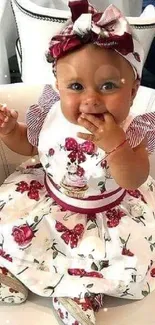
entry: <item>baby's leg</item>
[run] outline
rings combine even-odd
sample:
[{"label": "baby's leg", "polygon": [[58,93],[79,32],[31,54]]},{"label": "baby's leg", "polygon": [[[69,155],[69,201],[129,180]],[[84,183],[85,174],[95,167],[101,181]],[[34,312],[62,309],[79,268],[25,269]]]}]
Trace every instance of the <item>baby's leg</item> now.
[{"label": "baby's leg", "polygon": [[15,304],[19,304],[23,302],[27,299],[28,293],[28,291],[19,280],[14,277],[8,270],[0,265],[0,303],[2,302],[6,303]]}]

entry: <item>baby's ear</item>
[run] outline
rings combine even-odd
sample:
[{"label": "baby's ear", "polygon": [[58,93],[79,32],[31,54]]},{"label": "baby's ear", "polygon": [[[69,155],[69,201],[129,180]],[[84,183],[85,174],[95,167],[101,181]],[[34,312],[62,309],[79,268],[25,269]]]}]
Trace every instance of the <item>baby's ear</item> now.
[{"label": "baby's ear", "polygon": [[138,79],[133,82],[132,93],[132,99],[134,99],[136,95],[140,85],[140,81]]},{"label": "baby's ear", "polygon": [[138,80],[134,80],[132,88],[131,97],[131,106],[133,103],[133,101],[136,96],[138,90],[140,85],[140,81],[137,79]]}]

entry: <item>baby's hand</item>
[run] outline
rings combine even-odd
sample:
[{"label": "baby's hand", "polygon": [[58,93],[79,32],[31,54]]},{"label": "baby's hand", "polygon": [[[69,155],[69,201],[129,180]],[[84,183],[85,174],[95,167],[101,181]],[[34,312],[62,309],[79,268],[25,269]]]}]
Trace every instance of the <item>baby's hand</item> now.
[{"label": "baby's hand", "polygon": [[16,124],[16,122],[18,118],[18,113],[14,110],[13,109],[11,110],[7,108],[6,104],[0,104],[0,136],[6,135],[10,133],[14,128]]},{"label": "baby's hand", "polygon": [[103,119],[91,114],[85,114],[83,112],[78,120],[79,124],[92,133],[90,134],[82,133],[78,133],[78,137],[87,140],[94,142],[96,145],[107,153],[113,150],[121,144],[125,139],[125,133],[121,127],[116,123],[112,115],[108,113],[105,113]]}]

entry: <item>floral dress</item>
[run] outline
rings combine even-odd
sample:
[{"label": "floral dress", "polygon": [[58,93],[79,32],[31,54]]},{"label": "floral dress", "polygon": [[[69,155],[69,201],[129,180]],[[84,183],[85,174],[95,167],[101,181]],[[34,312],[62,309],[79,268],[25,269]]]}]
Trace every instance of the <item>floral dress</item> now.
[{"label": "floral dress", "polygon": [[[150,176],[145,184],[135,191],[130,191],[120,188],[112,178],[105,157],[105,153],[91,142],[77,138],[77,131],[83,131],[81,127],[73,125],[64,118],[61,111],[59,98],[49,86],[47,86],[39,104],[30,108],[27,115],[28,137],[31,143],[38,146],[39,157],[22,164],[13,174],[9,176],[0,189],[0,300],[10,302],[19,302],[25,300],[27,295],[26,288],[39,295],[52,298],[54,306],[64,323],[72,325],[84,324],[95,324],[93,311],[98,310],[102,305],[103,294],[128,299],[141,299],[148,295],[155,287],[155,182]],[[130,143],[134,148],[147,134],[148,138],[148,151],[154,150],[153,138],[149,123],[153,123],[154,116],[151,112],[131,120],[126,132]],[[86,318],[80,314],[80,310],[86,313]],[[143,127],[139,127],[145,123],[149,129]],[[14,284],[18,280],[18,289]]]}]

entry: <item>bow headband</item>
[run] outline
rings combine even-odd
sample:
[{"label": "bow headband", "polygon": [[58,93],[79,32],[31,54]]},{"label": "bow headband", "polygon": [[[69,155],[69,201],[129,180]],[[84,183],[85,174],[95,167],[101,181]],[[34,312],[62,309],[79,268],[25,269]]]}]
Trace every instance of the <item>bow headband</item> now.
[{"label": "bow headband", "polygon": [[106,49],[112,49],[121,55],[130,63],[134,70],[136,77],[140,78],[142,73],[144,55],[142,46],[134,34],[130,25],[119,9],[117,9],[114,5],[110,5],[104,12],[99,12],[85,0],[70,0],[69,5],[71,12],[71,19],[69,19],[60,33],[52,38],[49,46],[49,50],[47,54],[47,58],[48,62],[54,62],[65,55],[69,52],[79,48],[85,44],[92,43]]}]

